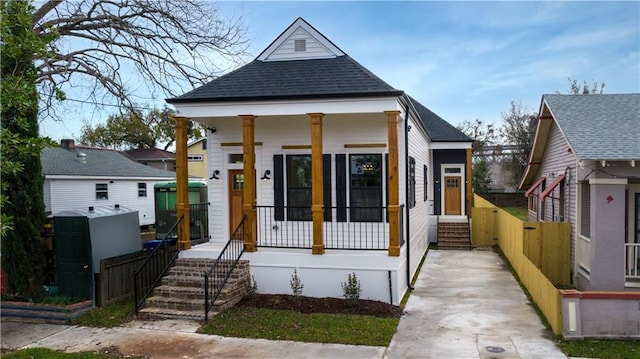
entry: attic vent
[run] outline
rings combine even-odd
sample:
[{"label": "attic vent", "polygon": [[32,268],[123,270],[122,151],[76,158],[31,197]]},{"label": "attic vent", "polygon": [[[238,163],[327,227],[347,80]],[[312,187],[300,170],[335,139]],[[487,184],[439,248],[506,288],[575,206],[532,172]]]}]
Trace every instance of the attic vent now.
[{"label": "attic vent", "polygon": [[86,154],[82,152],[78,152],[76,156],[77,156],[78,161],[82,163],[86,163]]},{"label": "attic vent", "polygon": [[306,39],[297,39],[295,40],[294,41],[294,48],[295,52],[305,52],[306,50]]}]

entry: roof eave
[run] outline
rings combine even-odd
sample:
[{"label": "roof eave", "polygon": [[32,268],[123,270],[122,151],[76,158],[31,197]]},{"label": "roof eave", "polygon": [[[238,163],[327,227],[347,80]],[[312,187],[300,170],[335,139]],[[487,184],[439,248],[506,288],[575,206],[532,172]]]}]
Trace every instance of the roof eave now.
[{"label": "roof eave", "polygon": [[243,96],[219,98],[187,98],[183,99],[179,98],[165,99],[166,102],[172,104],[214,103],[223,103],[249,101],[265,101],[288,100],[325,99],[352,98],[366,98],[389,97],[395,97],[403,95],[405,93],[400,90],[366,93],[352,93],[330,94],[289,95],[259,96]]}]

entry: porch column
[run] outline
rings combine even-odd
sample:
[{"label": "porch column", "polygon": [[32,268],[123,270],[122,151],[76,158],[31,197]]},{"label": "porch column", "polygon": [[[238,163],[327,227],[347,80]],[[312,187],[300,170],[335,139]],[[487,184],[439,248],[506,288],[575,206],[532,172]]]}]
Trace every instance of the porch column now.
[{"label": "porch column", "polygon": [[473,206],[472,178],[472,148],[467,148],[466,151],[466,200],[466,214],[470,216],[471,214],[471,209]]},{"label": "porch column", "polygon": [[385,111],[387,118],[388,144],[388,171],[387,175],[388,179],[388,200],[387,207],[389,215],[389,241],[388,256],[400,256],[399,235],[399,209],[399,175],[398,164],[399,160],[398,139],[398,117],[401,111],[394,110],[392,111]]},{"label": "porch column", "polygon": [[312,254],[324,254],[323,233],[324,216],[323,213],[324,198],[323,185],[323,152],[322,129],[322,119],[325,114],[319,113],[309,113],[307,114],[311,119],[311,146],[312,176],[312,202],[311,207],[313,226],[313,237]]},{"label": "porch column", "polygon": [[182,217],[182,221],[178,228],[178,245],[180,249],[191,249],[190,232],[190,210],[188,198],[188,172],[187,149],[187,131],[188,119],[184,117],[175,117],[176,123],[175,127],[176,137],[176,202],[176,213],[178,219]]},{"label": "porch column", "polygon": [[243,212],[246,217],[246,222],[244,236],[244,241],[245,251],[254,253],[257,249],[256,242],[256,195],[255,190],[256,186],[255,177],[255,150],[254,121],[257,116],[251,115],[240,115],[242,122],[243,154],[243,170],[244,178],[243,201]]},{"label": "porch column", "polygon": [[598,291],[624,291],[625,285],[625,217],[627,213],[626,202],[626,186],[629,181],[625,178],[593,178],[589,180],[590,187],[590,235],[591,242],[590,265],[590,278],[587,290]]}]

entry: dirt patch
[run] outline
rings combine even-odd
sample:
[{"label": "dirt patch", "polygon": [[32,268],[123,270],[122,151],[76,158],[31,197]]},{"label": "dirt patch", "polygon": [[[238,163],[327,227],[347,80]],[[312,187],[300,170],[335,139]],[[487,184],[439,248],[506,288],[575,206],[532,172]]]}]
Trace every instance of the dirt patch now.
[{"label": "dirt patch", "polygon": [[295,297],[291,295],[273,294],[255,294],[246,296],[235,306],[242,307],[249,307],[279,310],[289,310],[304,313],[327,313],[357,315],[361,315],[391,318],[398,318],[402,316],[403,310],[398,306],[378,301],[360,299],[355,306],[345,306],[345,299],[328,297],[322,298],[309,297],[303,296]]}]

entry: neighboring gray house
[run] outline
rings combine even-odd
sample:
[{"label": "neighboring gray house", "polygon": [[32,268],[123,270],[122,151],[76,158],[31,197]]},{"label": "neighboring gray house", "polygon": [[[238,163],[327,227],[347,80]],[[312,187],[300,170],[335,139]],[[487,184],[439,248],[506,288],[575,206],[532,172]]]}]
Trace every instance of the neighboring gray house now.
[{"label": "neighboring gray house", "polygon": [[62,210],[85,209],[91,206],[107,206],[111,207],[117,204],[139,211],[140,226],[155,224],[154,196],[154,183],[175,180],[175,173],[154,168],[134,162],[122,154],[113,150],[82,147],[76,147],[73,140],[62,140],[60,148],[48,147],[43,149],[41,157],[43,174],[45,178],[44,189],[44,199],[47,212],[54,214]]},{"label": "neighboring gray house", "polygon": [[573,285],[577,290],[563,291],[564,335],[571,337],[594,336],[640,336],[640,313],[637,308],[640,297],[640,94],[557,95],[542,96],[539,120],[529,165],[520,186],[526,190],[529,206],[529,219],[533,221],[571,221],[572,243]]}]

